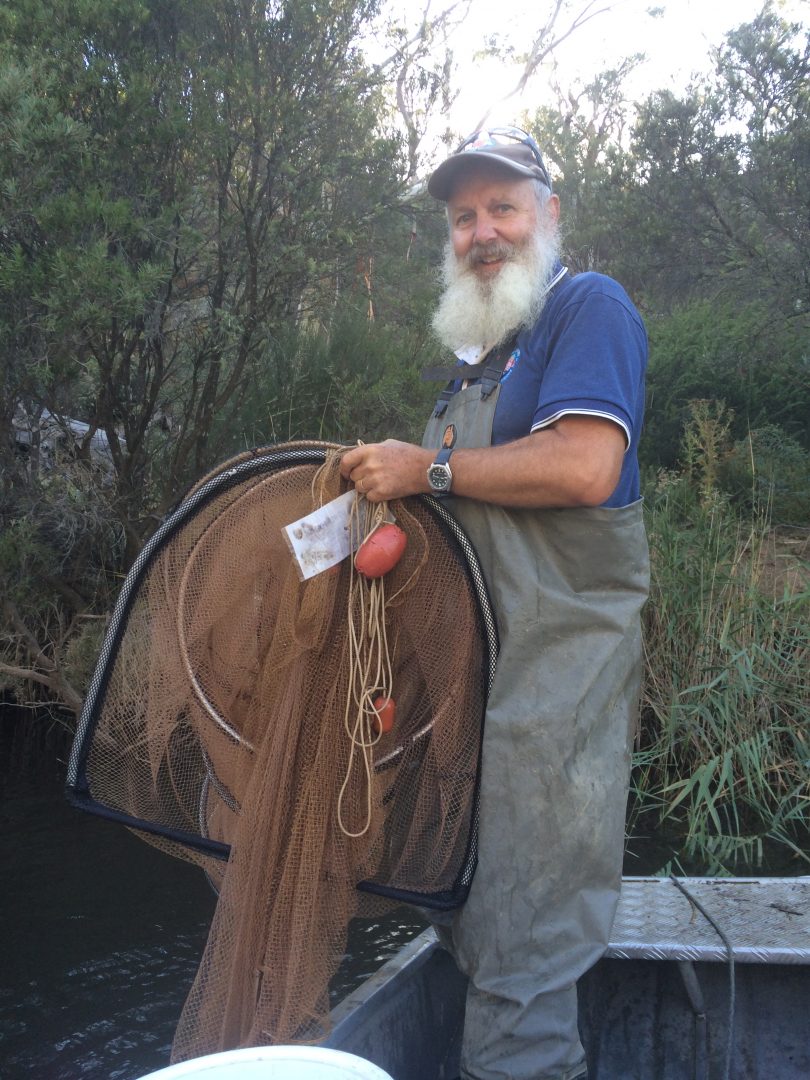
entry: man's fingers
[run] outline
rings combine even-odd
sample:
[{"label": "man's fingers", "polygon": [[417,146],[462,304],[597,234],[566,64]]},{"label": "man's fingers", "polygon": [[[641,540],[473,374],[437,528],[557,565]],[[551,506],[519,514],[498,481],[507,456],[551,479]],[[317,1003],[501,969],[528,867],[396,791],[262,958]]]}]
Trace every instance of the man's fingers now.
[{"label": "man's fingers", "polygon": [[423,489],[419,482],[423,471],[413,462],[424,453],[420,448],[394,440],[387,440],[383,443],[367,444],[353,448],[342,455],[340,471],[343,477],[355,484],[356,489],[373,503],[409,496]]},{"label": "man's fingers", "polygon": [[366,447],[356,447],[342,455],[340,465],[340,471],[342,476],[347,479],[352,478],[351,475],[358,467],[362,463]]}]

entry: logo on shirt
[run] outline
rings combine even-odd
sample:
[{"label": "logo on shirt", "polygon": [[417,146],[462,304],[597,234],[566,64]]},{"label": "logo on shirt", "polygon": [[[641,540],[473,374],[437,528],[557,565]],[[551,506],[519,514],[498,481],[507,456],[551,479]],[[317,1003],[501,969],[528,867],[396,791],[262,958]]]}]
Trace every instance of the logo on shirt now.
[{"label": "logo on shirt", "polygon": [[516,366],[520,358],[520,350],[517,346],[510,356],[504,368],[503,372],[499,381],[502,383],[506,381]]}]

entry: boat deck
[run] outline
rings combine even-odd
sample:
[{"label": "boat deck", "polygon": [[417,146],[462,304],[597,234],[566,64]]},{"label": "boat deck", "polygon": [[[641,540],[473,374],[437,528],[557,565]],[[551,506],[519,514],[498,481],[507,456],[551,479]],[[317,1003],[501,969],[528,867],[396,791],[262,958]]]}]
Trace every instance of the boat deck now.
[{"label": "boat deck", "polygon": [[[729,943],[735,961],[745,963],[810,964],[810,877],[757,879],[683,878],[677,879],[719,927]],[[727,961],[730,953],[719,934],[706,917],[669,878],[628,878],[623,879],[620,900],[606,957],[621,959],[656,959],[702,961]]]}]

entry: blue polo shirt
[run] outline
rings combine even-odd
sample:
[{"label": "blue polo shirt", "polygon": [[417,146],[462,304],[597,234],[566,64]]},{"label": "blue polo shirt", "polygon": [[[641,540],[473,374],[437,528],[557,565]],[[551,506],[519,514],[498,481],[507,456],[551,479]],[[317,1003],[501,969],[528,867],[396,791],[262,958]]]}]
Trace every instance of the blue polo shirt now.
[{"label": "blue polo shirt", "polygon": [[519,333],[517,345],[504,370],[493,426],[492,445],[507,443],[542,428],[569,414],[601,415],[622,427],[627,443],[620,480],[605,506],[616,507],[638,500],[640,492],[637,447],[642,428],[645,390],[644,381],[647,359],[647,337],[641,318],[623,288],[605,275],[589,272],[572,276],[568,274],[555,286],[535,327]]}]

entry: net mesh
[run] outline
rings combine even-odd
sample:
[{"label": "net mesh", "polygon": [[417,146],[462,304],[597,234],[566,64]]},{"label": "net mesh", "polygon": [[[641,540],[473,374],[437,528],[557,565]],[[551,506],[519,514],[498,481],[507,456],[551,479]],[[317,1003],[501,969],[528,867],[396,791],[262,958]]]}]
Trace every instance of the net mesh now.
[{"label": "net mesh", "polygon": [[[172,1059],[179,1060],[240,1046],[317,1040],[324,1034],[328,1013],[328,985],[343,955],[349,919],[393,902],[373,893],[448,906],[462,899],[475,863],[471,849],[487,665],[482,618],[465,561],[428,505],[416,498],[390,504],[408,542],[402,560],[384,579],[384,622],[397,720],[392,731],[352,741],[345,720],[352,697],[350,627],[361,627],[369,597],[346,560],[338,569],[301,582],[281,529],[347,489],[338,472],[338,453],[328,450],[325,465],[301,464],[258,475],[213,493],[148,559],[108,657],[83,733],[76,787],[90,807],[125,816],[151,843],[202,866],[218,887],[219,899],[206,948],[177,1030]],[[227,861],[211,852],[221,843]]]}]

